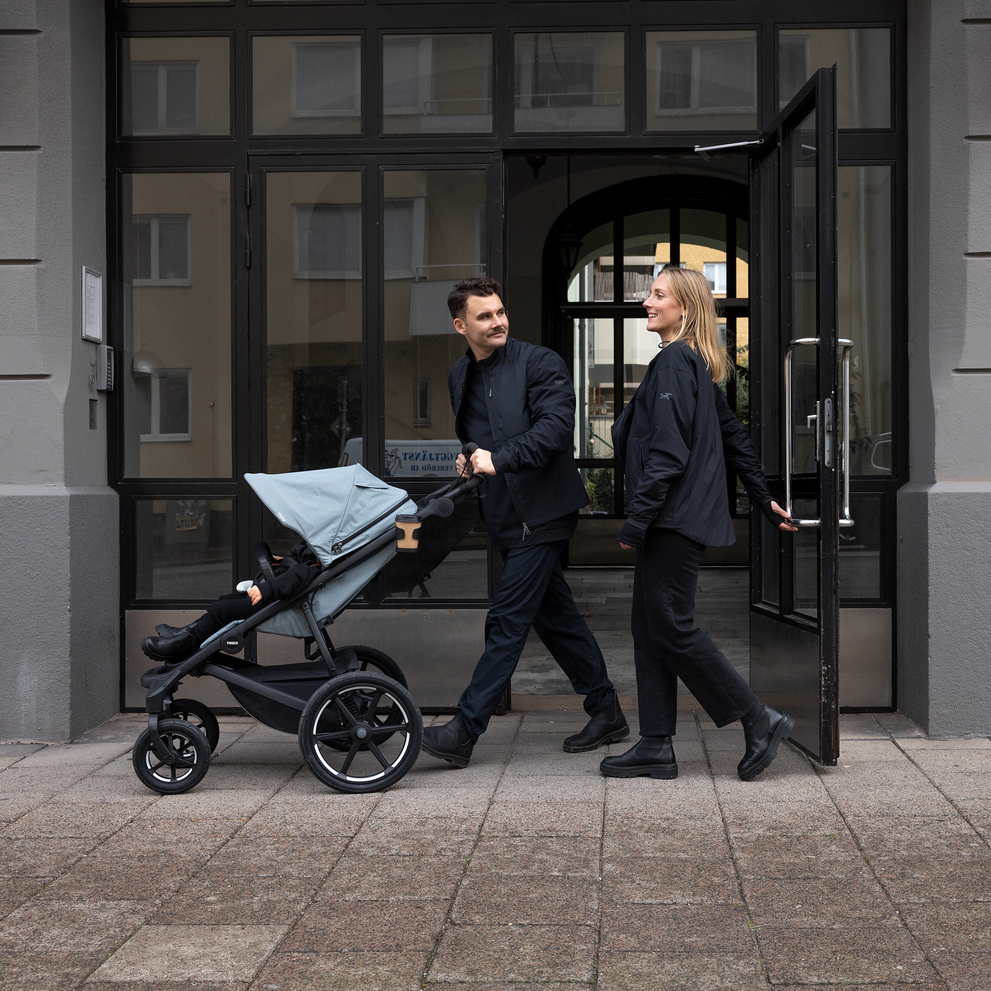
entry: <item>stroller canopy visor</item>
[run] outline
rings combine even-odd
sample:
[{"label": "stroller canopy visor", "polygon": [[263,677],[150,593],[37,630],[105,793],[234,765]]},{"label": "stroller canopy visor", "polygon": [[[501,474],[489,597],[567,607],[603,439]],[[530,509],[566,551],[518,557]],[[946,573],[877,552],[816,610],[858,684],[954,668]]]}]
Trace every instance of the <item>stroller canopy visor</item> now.
[{"label": "stroller canopy visor", "polygon": [[396,513],[415,513],[417,507],[404,490],[389,485],[356,464],[344,467],[278,474],[246,473],[245,479],[262,501],[283,524],[302,535],[324,566],[370,542],[394,527]]}]

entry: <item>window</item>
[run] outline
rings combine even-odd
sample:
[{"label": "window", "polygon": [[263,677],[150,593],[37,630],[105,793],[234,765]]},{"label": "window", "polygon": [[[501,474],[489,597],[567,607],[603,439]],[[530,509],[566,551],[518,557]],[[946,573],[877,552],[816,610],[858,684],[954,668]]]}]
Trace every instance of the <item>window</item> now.
[{"label": "window", "polygon": [[135,372],[134,377],[138,407],[140,438],[142,442],[191,441],[191,404],[192,398],[191,369],[156,369],[144,375]]},{"label": "window", "polygon": [[418,115],[431,112],[432,52],[432,37],[385,37],[383,44],[383,97],[385,115]]},{"label": "window", "polygon": [[360,40],[351,38],[329,43],[297,43],[292,46],[292,78],[291,111],[293,117],[314,117],[359,116],[361,107],[360,62]]},{"label": "window", "polygon": [[810,36],[800,34],[786,35],[782,33],[779,38],[779,57],[780,107],[784,108],[793,96],[811,76],[810,60]]},{"label": "window", "polygon": [[361,204],[318,203],[293,205],[295,255],[294,276],[303,279],[360,279],[362,274],[361,255]]},{"label": "window", "polygon": [[756,43],[749,39],[698,42],[658,41],[656,108],[657,115],[707,113],[756,113]]},{"label": "window", "polygon": [[711,289],[714,294],[721,294],[725,295],[727,291],[727,266],[725,262],[703,263],[703,274],[708,281]]},{"label": "window", "polygon": [[191,286],[190,259],[190,217],[182,215],[133,215],[132,222],[134,227],[135,263],[133,285]]},{"label": "window", "polygon": [[426,273],[424,266],[424,250],[426,239],[425,199],[421,196],[407,199],[387,199],[384,206],[385,216],[385,229],[388,233],[384,245],[385,279],[404,279],[424,277]]},{"label": "window", "polygon": [[413,425],[418,426],[431,426],[430,388],[431,380],[427,378],[414,378],[414,402]]},{"label": "window", "polygon": [[199,78],[199,63],[193,61],[157,62],[131,61],[131,115],[132,133],[136,135],[171,133],[198,134]]}]

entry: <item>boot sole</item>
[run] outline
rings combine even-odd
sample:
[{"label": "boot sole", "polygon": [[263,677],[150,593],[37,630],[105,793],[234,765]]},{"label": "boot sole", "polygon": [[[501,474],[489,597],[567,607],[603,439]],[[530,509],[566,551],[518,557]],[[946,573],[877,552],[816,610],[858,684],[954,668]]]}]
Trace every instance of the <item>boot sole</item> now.
[{"label": "boot sole", "polygon": [[571,753],[578,753],[589,752],[594,750],[605,744],[621,741],[630,735],[630,729],[628,725],[621,730],[616,731],[601,738],[597,741],[588,745],[579,746],[569,745],[566,740],[563,747],[564,752]]},{"label": "boot sole", "polygon": [[745,772],[739,774],[740,780],[749,781],[756,777],[772,763],[775,758],[782,740],[789,736],[794,726],[794,717],[785,715],[779,723],[764,755],[759,762]]},{"label": "boot sole", "polygon": [[463,768],[468,766],[470,762],[470,756],[466,757],[444,753],[429,747],[424,743],[422,746],[422,751],[447,762],[456,768]]},{"label": "boot sole", "polygon": [[678,775],[678,764],[668,765],[652,765],[637,765],[621,768],[604,768],[600,766],[600,772],[606,777],[629,778],[647,776],[653,779],[666,780],[674,780]]}]

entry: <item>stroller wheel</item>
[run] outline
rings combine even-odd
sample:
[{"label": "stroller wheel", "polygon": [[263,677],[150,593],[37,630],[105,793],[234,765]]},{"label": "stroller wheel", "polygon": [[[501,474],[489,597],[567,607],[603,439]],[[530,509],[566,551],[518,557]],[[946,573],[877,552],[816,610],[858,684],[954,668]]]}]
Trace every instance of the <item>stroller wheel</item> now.
[{"label": "stroller wheel", "polygon": [[202,780],[208,769],[210,761],[210,745],[205,735],[193,724],[183,719],[170,718],[157,721],[159,734],[170,752],[170,760],[164,760],[158,755],[152,743],[150,730],[145,730],[139,737],[133,749],[132,760],[135,771],[140,780],[151,789],[164,794],[177,794],[190,790]]},{"label": "stroller wheel", "polygon": [[170,705],[170,714],[172,718],[185,720],[200,730],[206,737],[209,743],[211,752],[215,751],[219,742],[220,732],[219,723],[213,712],[206,704],[194,699],[177,699]]},{"label": "stroller wheel", "polygon": [[315,691],[308,701],[301,717],[298,732],[301,752],[315,775],[331,787],[342,792],[357,793],[381,790],[400,780],[415,763],[421,749],[423,728],[420,712],[409,691],[393,679],[373,672],[352,672],[330,680]]}]

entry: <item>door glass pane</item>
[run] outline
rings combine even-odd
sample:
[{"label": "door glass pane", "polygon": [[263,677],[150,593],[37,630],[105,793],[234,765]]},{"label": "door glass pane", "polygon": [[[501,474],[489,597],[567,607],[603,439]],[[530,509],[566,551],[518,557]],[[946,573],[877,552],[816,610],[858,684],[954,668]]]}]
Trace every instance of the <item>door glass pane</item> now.
[{"label": "door glass pane", "polygon": [[309,35],[305,36],[255,36],[252,43],[252,134],[356,134],[362,131],[361,72],[361,38],[357,35]]},{"label": "door glass pane", "polygon": [[574,319],[574,369],[576,400],[575,454],[579,458],[614,458],[610,431],[615,416],[614,339],[615,321],[611,318],[587,319]]},{"label": "door glass pane", "polygon": [[761,564],[761,601],[771,605],[780,606],[780,555],[781,531],[760,513],[756,513],[752,518],[760,528]]},{"label": "door glass pane", "polygon": [[229,499],[187,499],[139,498],[135,501],[135,531],[136,549],[135,598],[141,600],[211,600],[232,590],[233,502]]},{"label": "door glass pane", "polygon": [[487,34],[445,34],[441,35],[386,35],[383,40],[383,133],[489,133],[492,129],[491,82],[492,78],[492,37]]},{"label": "door glass pane", "polygon": [[124,472],[128,477],[199,478],[231,477],[231,347],[230,178],[226,173],[125,175],[122,186],[124,223],[122,233],[122,359],[118,367],[124,395]]},{"label": "door glass pane", "polygon": [[839,168],[838,191],[839,337],[854,340],[851,356],[851,473],[855,475],[889,475],[892,470],[892,366],[891,343],[892,258],[891,243],[891,176],[889,166],[846,166]]},{"label": "door glass pane", "polygon": [[646,130],[651,131],[712,130],[754,130],[757,125],[757,88],[756,31],[658,31],[646,33]]},{"label": "door glass pane", "polygon": [[[818,528],[805,527],[792,534],[792,543],[794,578],[794,612],[814,618],[818,617]],[[793,503],[793,517],[809,519],[818,517],[817,501],[809,499],[795,499]]]},{"label": "door glass pane", "polygon": [[624,34],[619,32],[599,33],[519,33],[515,37],[514,131],[519,132],[610,132],[625,130],[625,77]]},{"label": "door glass pane", "polygon": [[881,599],[883,595],[881,576],[882,516],[881,509],[882,499],[879,495],[851,495],[851,516],[855,522],[853,527],[839,528],[839,579],[840,595],[842,599]]},{"label": "door glass pane", "polygon": [[568,302],[612,302],[614,297],[614,265],[613,224],[609,222],[582,236],[579,258],[568,288]]},{"label": "door glass pane", "polygon": [[646,299],[662,263],[659,259],[664,253],[664,246],[669,250],[670,231],[670,210],[665,209],[636,213],[624,218],[624,300],[640,302]]},{"label": "door glass pane", "polygon": [[779,104],[782,109],[817,69],[837,65],[837,126],[842,129],[886,129],[891,127],[891,53],[890,30],[886,28],[840,28],[836,29],[792,29],[779,31]]},{"label": "door glass pane", "polygon": [[230,135],[230,40],[226,37],[157,37],[153,38],[124,38],[122,45],[122,96],[121,133],[126,136],[151,136]]},{"label": "door glass pane", "polygon": [[349,443],[360,446],[362,423],[362,254],[361,173],[357,171],[266,174],[265,258],[267,370],[267,472],[297,471],[336,466],[345,462]]},{"label": "door glass pane", "polygon": [[457,280],[487,274],[486,171],[481,169],[457,170],[391,170],[384,172],[384,284],[386,474],[411,478],[452,475],[461,444],[456,438],[447,382],[448,369],[465,353],[465,340],[455,330],[447,306],[447,297]]}]

